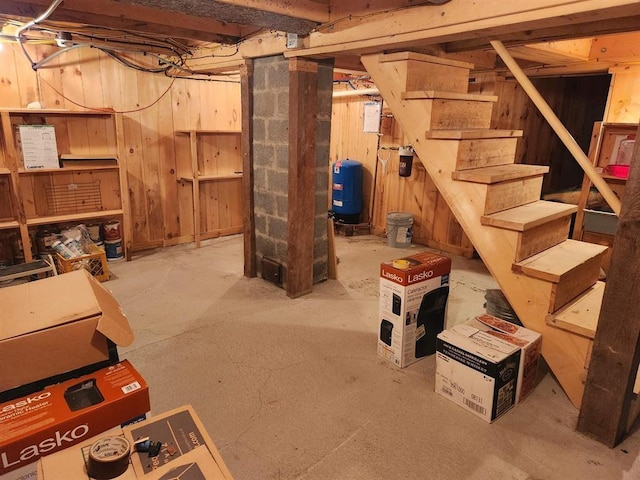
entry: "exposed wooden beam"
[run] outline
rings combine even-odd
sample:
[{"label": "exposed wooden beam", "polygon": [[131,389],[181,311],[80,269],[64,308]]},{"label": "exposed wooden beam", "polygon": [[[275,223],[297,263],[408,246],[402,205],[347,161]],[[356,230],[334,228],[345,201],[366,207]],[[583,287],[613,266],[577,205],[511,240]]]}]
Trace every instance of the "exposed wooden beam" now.
[{"label": "exposed wooden beam", "polygon": [[[626,32],[638,30],[640,23],[640,15],[636,14],[621,18],[602,19],[579,23],[569,23],[560,26],[518,30],[510,33],[495,34],[505,46],[510,47],[548,41],[553,41],[567,39],[574,39]],[[489,44],[489,36],[477,36],[477,38],[462,40],[457,40],[446,43],[444,47],[447,52],[456,52],[487,48]]]},{"label": "exposed wooden beam", "polygon": [[[176,38],[190,39],[220,43],[234,43],[240,38],[240,27],[236,25],[229,25],[207,18],[201,18],[186,14],[166,11],[162,11],[147,7],[126,5],[116,1],[108,0],[87,1],[83,0],[65,0],[48,19],[54,21],[84,24],[156,34]],[[38,16],[49,6],[51,0],[3,0],[0,4],[0,13],[22,17],[29,20]]]},{"label": "exposed wooden beam", "polygon": [[[568,27],[587,24],[593,26],[616,19],[610,26],[620,32],[619,28],[637,29],[638,23],[630,24],[622,22],[627,18],[640,17],[640,3],[635,0],[577,0],[560,2],[556,0],[522,1],[484,0],[480,12],[477,1],[472,0],[457,0],[441,6],[420,6],[383,14],[372,15],[365,18],[352,18],[320,29],[309,36],[308,48],[287,52],[288,56],[323,56],[357,52],[362,53],[379,51],[383,49],[412,48],[422,45],[476,39],[480,37],[484,43],[490,37],[497,38],[518,32],[533,32],[526,43],[534,43],[536,31],[543,29],[554,29],[559,38],[571,38],[569,34],[562,35],[561,30]],[[581,29],[583,35],[590,35],[589,30]]]},{"label": "exposed wooden beam", "polygon": [[637,403],[633,390],[640,359],[640,311],[632,300],[640,295],[638,278],[640,269],[640,247],[637,241],[640,231],[640,145],[636,144],[615,239],[613,252],[590,363],[583,401],[578,421],[578,430],[611,447],[619,443],[637,416]]},{"label": "exposed wooden beam", "polygon": [[[123,4],[153,8],[158,11],[187,14],[203,18],[214,19],[225,24],[230,23],[242,25],[250,25],[282,31],[303,34],[307,34],[317,26],[319,22],[296,17],[279,13],[251,8],[245,5],[249,2],[224,2],[208,0],[117,0]],[[285,2],[277,3],[271,2],[273,7],[282,6]],[[294,13],[298,10],[291,6],[288,10]],[[277,10],[286,11],[282,8],[271,8]],[[294,2],[286,2],[290,5],[294,5]],[[257,1],[259,5],[266,2]]]},{"label": "exposed wooden beam", "polygon": [[330,21],[329,6],[327,2],[320,2],[308,0],[296,0],[295,2],[287,0],[220,0],[216,2],[206,2],[209,3],[218,3],[238,6],[273,13],[290,17],[308,20],[319,23],[325,23]]},{"label": "exposed wooden beam", "polygon": [[244,275],[248,277],[256,277],[257,273],[256,244],[254,202],[253,141],[253,109],[254,71],[253,60],[248,58],[240,70],[241,78],[241,104],[242,126],[242,151],[243,167],[242,188],[243,202],[242,209],[243,213],[244,255]]},{"label": "exposed wooden beam", "polygon": [[[640,32],[634,32],[612,36],[604,36],[595,38],[591,46],[591,50],[588,57],[593,60],[615,62],[619,63],[632,62],[637,62],[640,57]],[[640,31],[640,18],[637,24]]]},{"label": "exposed wooden beam", "polygon": [[289,175],[288,198],[290,199],[287,213],[288,221],[286,291],[289,297],[294,298],[311,292],[313,287],[315,194],[317,106],[318,66],[316,62],[300,59],[291,59],[289,65]]}]

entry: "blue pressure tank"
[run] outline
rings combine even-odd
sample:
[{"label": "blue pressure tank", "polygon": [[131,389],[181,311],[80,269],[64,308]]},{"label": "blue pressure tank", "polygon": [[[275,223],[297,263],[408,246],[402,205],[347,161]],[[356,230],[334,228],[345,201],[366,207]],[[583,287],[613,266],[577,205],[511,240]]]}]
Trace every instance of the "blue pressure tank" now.
[{"label": "blue pressure tank", "polygon": [[363,205],[362,194],[362,189],[363,167],[361,162],[347,159],[335,162],[332,166],[332,209],[335,219],[344,223],[356,224],[359,223]]}]

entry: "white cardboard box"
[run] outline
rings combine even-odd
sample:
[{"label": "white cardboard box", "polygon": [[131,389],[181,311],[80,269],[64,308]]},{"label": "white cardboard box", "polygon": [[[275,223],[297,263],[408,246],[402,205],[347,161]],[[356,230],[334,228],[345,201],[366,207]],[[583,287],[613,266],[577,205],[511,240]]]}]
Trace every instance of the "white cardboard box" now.
[{"label": "white cardboard box", "polygon": [[507,342],[515,345],[521,348],[521,357],[516,394],[516,405],[523,400],[535,389],[537,378],[538,364],[541,353],[542,341],[542,337],[539,333],[497,318],[490,315],[484,314],[467,323]]},{"label": "white cardboard box", "polygon": [[458,325],[439,334],[437,347],[435,388],[436,392],[490,423],[515,405],[518,371],[521,353],[519,347],[507,343],[471,326],[465,325]]},{"label": "white cardboard box", "polygon": [[482,315],[464,324],[455,326],[439,334],[437,344],[435,391],[490,423],[503,414],[527,396],[535,388],[538,361],[541,347],[541,336],[535,332],[488,315]]},{"label": "white cardboard box", "polygon": [[418,254],[387,262],[381,264],[379,316],[378,354],[400,367],[405,367],[428,355],[435,353],[436,347],[436,335],[443,329],[446,311],[446,304],[449,288],[449,276],[451,268],[451,259],[431,252],[423,252]]}]

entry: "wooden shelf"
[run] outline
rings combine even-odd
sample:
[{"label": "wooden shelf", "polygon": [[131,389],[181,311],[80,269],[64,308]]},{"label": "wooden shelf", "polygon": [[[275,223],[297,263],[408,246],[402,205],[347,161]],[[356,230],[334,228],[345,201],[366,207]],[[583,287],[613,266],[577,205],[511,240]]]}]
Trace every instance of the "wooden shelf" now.
[{"label": "wooden shelf", "polygon": [[[32,261],[31,240],[28,227],[54,223],[80,223],[95,219],[117,218],[123,224],[123,248],[126,259],[130,259],[130,252],[127,247],[133,235],[130,219],[129,191],[125,165],[127,156],[124,149],[122,116],[111,109],[88,110],[0,108],[0,133],[4,151],[1,155],[4,159],[0,173],[10,173],[11,210],[3,213],[4,218],[17,220],[0,222],[0,229],[18,228],[26,262]],[[28,169],[24,167],[14,133],[16,125],[46,122],[54,126],[57,144],[61,147],[59,168]],[[58,194],[69,190],[71,176],[79,188],[67,197]],[[87,145],[91,145],[92,151],[83,153]],[[49,215],[57,211],[66,213]]]},{"label": "wooden shelf", "polygon": [[9,175],[11,173],[9,169],[7,168],[0,167],[0,175]]},{"label": "wooden shelf", "polygon": [[[241,179],[244,175],[241,173],[231,173],[233,174],[213,175],[206,175],[198,176],[198,182],[210,181],[214,181],[232,179]],[[189,177],[181,177],[177,179],[180,181],[193,182],[195,178]]]},{"label": "wooden shelf", "polygon": [[0,221],[0,230],[10,229],[19,228],[19,223],[16,221]]},{"label": "wooden shelf", "polygon": [[39,174],[52,173],[62,173],[82,171],[109,170],[119,170],[120,167],[117,165],[104,165],[100,166],[87,166],[65,167],[60,168],[56,169],[19,169],[18,172],[21,175]]},{"label": "wooden shelf", "polygon": [[626,182],[627,180],[627,178],[619,177],[605,174],[601,174],[602,178],[608,181],[621,182]]},{"label": "wooden shelf", "polygon": [[54,223],[60,223],[77,221],[81,220],[85,220],[115,216],[119,216],[123,215],[123,209],[118,209],[116,210],[108,210],[91,212],[87,212],[70,214],[53,216],[39,217],[27,219],[26,224],[29,226],[40,225]]},{"label": "wooden shelf", "polygon": [[175,130],[175,134],[184,134],[188,135],[192,133],[199,134],[209,135],[222,134],[241,134],[241,131],[235,130]]},{"label": "wooden shelf", "polygon": [[110,116],[116,113],[112,110],[96,110],[74,111],[63,109],[31,109],[24,108],[20,109],[0,109],[0,112],[5,112],[11,115],[31,115],[54,116]]}]

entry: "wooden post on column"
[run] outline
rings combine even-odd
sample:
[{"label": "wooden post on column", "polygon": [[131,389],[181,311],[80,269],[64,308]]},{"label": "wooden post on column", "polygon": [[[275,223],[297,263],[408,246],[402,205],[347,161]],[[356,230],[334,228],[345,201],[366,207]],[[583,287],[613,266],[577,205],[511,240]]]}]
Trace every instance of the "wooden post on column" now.
[{"label": "wooden post on column", "polygon": [[[611,447],[619,443],[637,417],[640,403],[633,391],[640,360],[640,310],[636,302],[640,295],[640,191],[640,143],[636,143],[630,173],[628,178],[614,242],[612,257],[592,353],[578,424],[579,431]],[[640,139],[640,127],[636,136]]]},{"label": "wooden post on column", "polygon": [[247,58],[240,70],[241,76],[241,99],[242,133],[241,141],[243,172],[242,182],[244,251],[244,275],[248,277],[256,277],[257,272],[254,202],[253,145],[253,60]]},{"label": "wooden post on column", "polygon": [[289,62],[290,91],[289,96],[289,149],[288,222],[286,291],[289,297],[294,298],[311,292],[313,287],[314,231],[315,203],[316,140],[318,69],[317,63],[293,57]]}]

